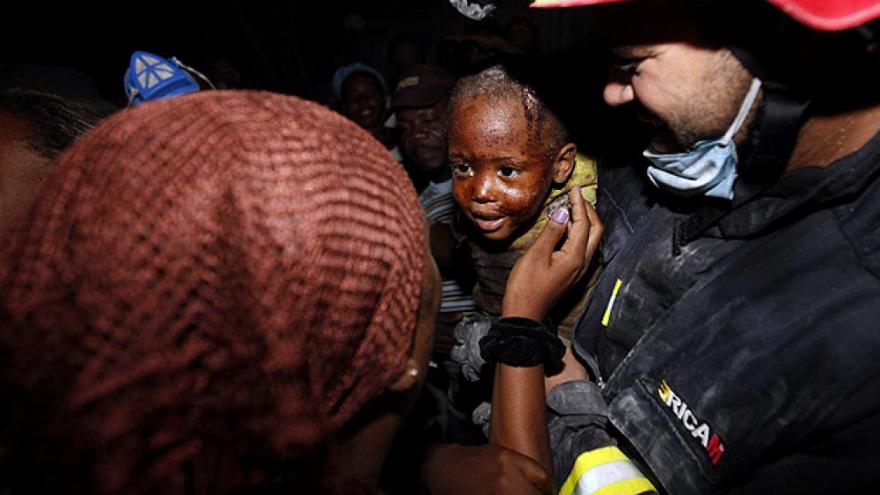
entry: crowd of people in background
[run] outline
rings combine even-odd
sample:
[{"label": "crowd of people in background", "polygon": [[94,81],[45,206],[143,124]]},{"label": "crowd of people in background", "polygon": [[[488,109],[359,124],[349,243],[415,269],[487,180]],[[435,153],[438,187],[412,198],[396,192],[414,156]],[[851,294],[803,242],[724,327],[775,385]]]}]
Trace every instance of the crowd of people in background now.
[{"label": "crowd of people in background", "polygon": [[[872,492],[880,487],[880,372],[878,368],[880,304],[880,91],[880,3],[873,0],[699,2],[683,0],[536,0],[497,18],[493,1],[451,0],[443,12],[457,17],[455,32],[398,32],[388,37],[380,64],[361,15],[345,16],[345,39],[331,74],[308,95],[281,94],[256,88],[231,57],[211,55],[192,63],[138,46],[119,64],[120,93],[101,94],[86,74],[58,67],[1,66],[0,79],[0,493],[485,493],[587,495]],[[541,9],[579,6],[598,44],[581,53],[545,49]]]}]

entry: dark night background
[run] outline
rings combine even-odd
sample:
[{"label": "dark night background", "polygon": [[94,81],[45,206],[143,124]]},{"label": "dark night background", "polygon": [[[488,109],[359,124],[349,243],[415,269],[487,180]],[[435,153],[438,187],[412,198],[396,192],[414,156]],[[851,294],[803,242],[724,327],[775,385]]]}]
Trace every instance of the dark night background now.
[{"label": "dark night background", "polygon": [[[462,16],[445,0],[241,1],[188,2],[163,0],[156,2],[119,2],[105,3],[24,1],[4,6],[0,64],[0,81],[24,77],[29,82],[39,78],[51,86],[64,83],[68,92],[91,91],[121,107],[126,103],[122,78],[133,50],[146,50],[165,57],[175,57],[215,79],[215,62],[220,58],[241,75],[240,87],[270,90],[295,95],[331,104],[330,81],[335,68],[356,61],[365,61],[393,77],[387,56],[388,43],[399,34],[413,35],[424,44],[428,62],[452,66],[466,43],[449,41],[463,34],[478,32],[504,36],[513,18],[525,18],[538,29],[534,59],[559,82],[574,122],[569,122],[585,148],[592,142],[603,142],[609,126],[596,124],[608,118],[601,102],[601,83],[605,74],[603,53],[591,38],[590,19],[576,9],[536,11],[528,8],[528,0],[502,0],[489,22],[476,23]],[[61,77],[44,66],[60,66],[78,71],[81,75]]]}]

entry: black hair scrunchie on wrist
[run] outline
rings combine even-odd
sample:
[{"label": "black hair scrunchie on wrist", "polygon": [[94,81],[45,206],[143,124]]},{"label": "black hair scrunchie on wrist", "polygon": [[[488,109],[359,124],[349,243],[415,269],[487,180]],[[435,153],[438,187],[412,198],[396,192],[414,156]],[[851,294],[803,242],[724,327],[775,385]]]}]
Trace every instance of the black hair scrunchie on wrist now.
[{"label": "black hair scrunchie on wrist", "polygon": [[565,346],[559,337],[551,330],[541,323],[527,318],[515,317],[502,318],[492,325],[487,335],[480,340],[481,357],[488,362],[494,362],[517,367],[527,367],[542,364],[549,367],[557,364],[562,358],[565,351]]}]

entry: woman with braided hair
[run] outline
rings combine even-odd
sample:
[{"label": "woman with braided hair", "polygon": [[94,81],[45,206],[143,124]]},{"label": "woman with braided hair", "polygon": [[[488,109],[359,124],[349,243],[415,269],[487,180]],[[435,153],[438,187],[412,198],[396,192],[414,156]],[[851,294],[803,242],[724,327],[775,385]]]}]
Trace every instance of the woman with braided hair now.
[{"label": "woman with braided hair", "polygon": [[255,92],[209,92],[153,103],[119,113],[85,136],[63,155],[24,225],[12,233],[0,264],[0,412],[0,482],[8,493],[367,493],[374,491],[387,449],[420,387],[431,346],[439,293],[436,268],[427,253],[421,208],[404,171],[367,132],[323,107],[292,97]]}]

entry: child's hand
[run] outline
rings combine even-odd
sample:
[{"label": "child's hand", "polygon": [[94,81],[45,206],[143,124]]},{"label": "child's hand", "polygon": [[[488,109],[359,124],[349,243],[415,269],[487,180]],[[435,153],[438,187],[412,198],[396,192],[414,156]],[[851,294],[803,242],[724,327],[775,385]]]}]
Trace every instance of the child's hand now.
[{"label": "child's hand", "polygon": [[451,266],[455,242],[450,226],[448,224],[432,220],[428,220],[429,225],[428,227],[430,248],[433,256],[438,266],[442,271],[447,267]]},{"label": "child's hand", "polygon": [[557,373],[546,377],[545,382],[545,392],[548,396],[552,390],[558,385],[569,381],[578,380],[589,380],[589,375],[587,371],[574,355],[572,349],[568,347],[562,360],[562,369]]},{"label": "child's hand", "polygon": [[[584,275],[597,248],[603,232],[603,226],[592,206],[583,199],[579,187],[577,187],[568,192],[572,208],[570,223],[566,212],[563,208],[556,212],[534,243],[516,263],[508,280],[502,306],[502,317],[519,316],[541,321],[560,297]],[[567,230],[567,237],[559,250],[554,250]]]}]

